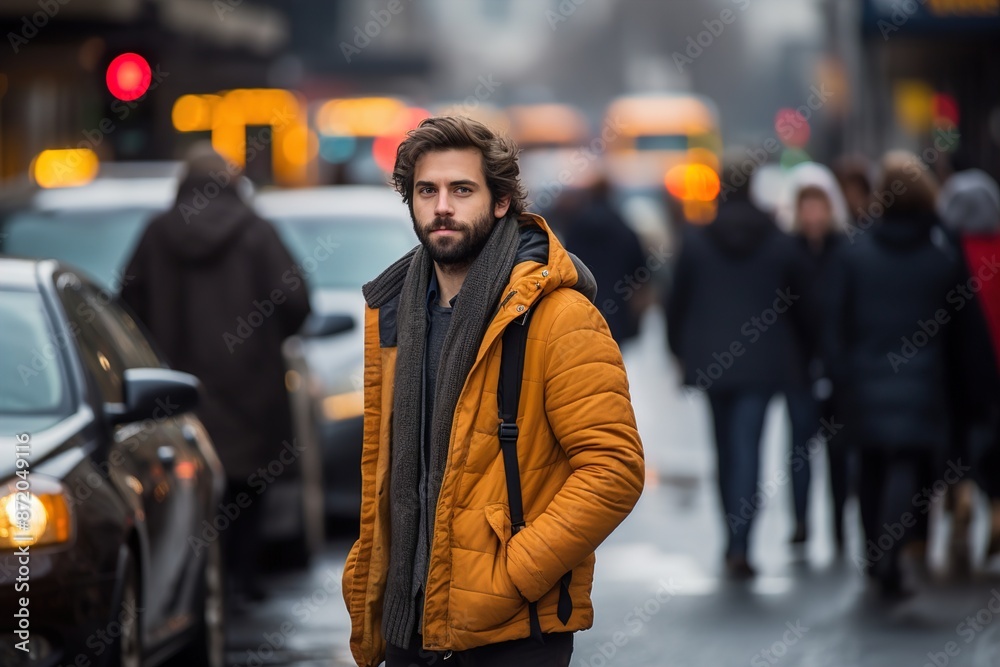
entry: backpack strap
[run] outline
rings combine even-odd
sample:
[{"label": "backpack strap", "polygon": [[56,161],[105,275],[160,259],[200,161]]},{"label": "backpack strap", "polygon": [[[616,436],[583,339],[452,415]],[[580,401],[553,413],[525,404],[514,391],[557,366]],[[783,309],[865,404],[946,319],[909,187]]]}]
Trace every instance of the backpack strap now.
[{"label": "backpack strap", "polygon": [[[516,421],[517,417],[529,326],[533,309],[529,309],[524,315],[511,322],[504,331],[502,340],[501,363],[498,385],[498,404],[500,421],[498,432],[504,463],[512,536],[525,527],[525,521],[517,452],[517,442],[519,431]],[[572,613],[572,601],[569,593],[572,571],[563,576],[560,583],[560,595],[556,614],[563,625],[567,624]],[[537,602],[530,602],[529,609],[531,636],[539,641],[544,642],[538,615]]]}]

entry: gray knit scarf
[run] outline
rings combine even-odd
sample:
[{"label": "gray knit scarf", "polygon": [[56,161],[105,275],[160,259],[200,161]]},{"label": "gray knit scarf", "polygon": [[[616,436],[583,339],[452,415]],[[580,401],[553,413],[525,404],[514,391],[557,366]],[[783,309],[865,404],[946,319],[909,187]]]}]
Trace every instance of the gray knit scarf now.
[{"label": "gray knit scarf", "polygon": [[[390,557],[384,606],[383,630],[386,640],[395,645],[407,647],[413,634],[417,612],[412,593],[412,582],[420,516],[419,482],[422,411],[423,369],[427,328],[426,296],[433,263],[423,246],[417,248],[404,279],[398,311],[397,356],[394,384],[390,469],[391,535]],[[517,218],[509,216],[497,223],[483,250],[471,266],[457,299],[443,346],[436,382],[434,408],[431,423],[428,493],[432,507],[436,505],[447,461],[453,416],[461,390],[472,367],[486,330],[493,317],[514,265],[519,238]],[[434,516],[429,516],[429,523],[432,536]]]}]

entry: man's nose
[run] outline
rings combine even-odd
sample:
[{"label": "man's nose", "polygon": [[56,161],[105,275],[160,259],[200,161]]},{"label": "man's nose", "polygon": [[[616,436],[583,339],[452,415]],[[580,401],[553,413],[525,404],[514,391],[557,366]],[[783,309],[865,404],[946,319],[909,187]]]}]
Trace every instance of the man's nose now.
[{"label": "man's nose", "polygon": [[438,193],[435,204],[435,215],[438,217],[451,217],[454,212],[450,199],[449,193],[443,190]]}]

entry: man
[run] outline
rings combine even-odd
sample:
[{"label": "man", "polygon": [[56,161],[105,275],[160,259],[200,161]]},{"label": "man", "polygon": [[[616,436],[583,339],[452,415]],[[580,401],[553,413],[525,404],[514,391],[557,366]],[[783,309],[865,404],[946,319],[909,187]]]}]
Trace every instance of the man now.
[{"label": "man", "polygon": [[[425,119],[400,146],[392,178],[408,207],[421,244],[366,286],[365,407],[361,533],[344,567],[344,596],[352,618],[352,651],[359,666],[430,665],[447,658],[464,665],[569,665],[573,632],[590,627],[593,617],[590,595],[595,549],[630,512],[643,488],[644,464],[620,352],[591,300],[597,291],[588,272],[565,251],[542,218],[526,213],[514,143],[476,122],[456,116]],[[498,429],[497,389],[503,332],[532,310],[523,368],[517,449],[526,528],[512,532]]]},{"label": "man", "polygon": [[684,384],[706,391],[711,410],[716,444],[719,488],[728,536],[725,554],[726,572],[735,578],[750,578],[756,573],[748,558],[751,524],[761,504],[758,488],[760,441],[767,408],[774,394],[802,382],[801,349],[811,349],[811,316],[807,311],[807,271],[803,255],[790,238],[779,231],[772,219],[751,202],[747,178],[721,204],[716,219],[709,225],[685,230],[681,251],[676,264],[672,291],[667,304],[668,343],[683,368]]},{"label": "man", "polygon": [[307,291],[301,279],[283,280],[296,265],[270,224],[259,217],[242,201],[226,161],[212,150],[192,157],[172,209],[149,222],[128,266],[121,297],[142,320],[173,367],[199,376],[205,390],[198,413],[212,438],[227,475],[227,494],[232,502],[242,493],[254,499],[224,534],[230,574],[235,575],[230,590],[236,602],[259,599],[263,595],[256,577],[259,547],[260,487],[252,488],[259,467],[266,467],[292,438],[291,415],[284,379],[285,371],[281,348],[282,341],[297,331],[310,311]]}]

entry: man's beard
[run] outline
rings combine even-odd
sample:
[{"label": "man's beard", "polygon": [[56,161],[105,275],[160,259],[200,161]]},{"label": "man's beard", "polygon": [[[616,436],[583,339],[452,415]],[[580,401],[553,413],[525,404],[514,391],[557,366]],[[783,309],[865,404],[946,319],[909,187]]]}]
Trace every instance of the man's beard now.
[{"label": "man's beard", "polygon": [[[432,260],[441,267],[449,269],[462,269],[468,267],[479,255],[488,241],[496,221],[491,211],[488,210],[470,224],[462,224],[451,218],[436,217],[430,227],[425,227],[414,220],[414,229],[419,239],[428,252]],[[441,229],[455,230],[460,233],[458,237],[436,237],[431,233]]]}]

